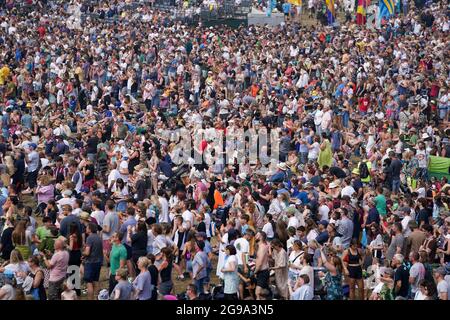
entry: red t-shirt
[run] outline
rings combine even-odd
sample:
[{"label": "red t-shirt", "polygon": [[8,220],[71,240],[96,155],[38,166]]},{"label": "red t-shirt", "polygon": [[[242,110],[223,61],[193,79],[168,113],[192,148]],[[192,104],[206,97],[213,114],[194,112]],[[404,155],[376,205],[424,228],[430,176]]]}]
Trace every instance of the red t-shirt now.
[{"label": "red t-shirt", "polygon": [[359,110],[362,112],[367,112],[369,105],[369,99],[367,98],[360,98],[358,104]]}]

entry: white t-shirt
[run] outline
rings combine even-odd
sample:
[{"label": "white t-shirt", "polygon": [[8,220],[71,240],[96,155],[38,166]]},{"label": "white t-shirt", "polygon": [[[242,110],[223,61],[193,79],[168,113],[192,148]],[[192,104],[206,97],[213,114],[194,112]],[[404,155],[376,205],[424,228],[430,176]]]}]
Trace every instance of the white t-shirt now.
[{"label": "white t-shirt", "polygon": [[341,197],[345,196],[349,196],[350,197],[356,192],[354,188],[351,186],[345,186],[341,191]]},{"label": "white t-shirt", "polygon": [[294,265],[300,269],[295,269],[290,267],[289,270],[290,271],[296,274],[299,274],[301,266],[301,260],[302,256],[304,253],[303,251],[299,252],[292,251],[289,256],[289,263],[290,265]]},{"label": "white t-shirt", "polygon": [[406,216],[402,219],[401,223],[403,230],[404,236],[407,237],[410,235],[411,231],[408,225],[410,220],[411,222],[412,218],[411,216]]},{"label": "white t-shirt", "polygon": [[446,280],[441,280],[437,285],[437,290],[438,294],[447,292],[447,301],[450,296],[450,287]]},{"label": "white t-shirt", "polygon": [[98,211],[94,211],[91,213],[91,217],[92,217],[97,221],[98,225],[103,226],[103,222],[105,215],[104,211],[100,210],[96,210]]},{"label": "white t-shirt", "polygon": [[112,183],[118,179],[122,177],[117,169],[113,169],[108,176],[108,187],[112,188]]},{"label": "white t-shirt", "polygon": [[190,222],[190,227],[193,227],[194,225],[194,215],[191,211],[187,210],[183,212],[182,216],[184,221],[186,222]]},{"label": "white t-shirt", "polygon": [[318,208],[319,215],[321,220],[329,221],[329,212],[330,210],[328,206],[324,204]]},{"label": "white t-shirt", "polygon": [[300,223],[298,219],[294,216],[293,216],[289,218],[288,223],[288,228],[292,226],[293,227],[297,229],[300,225]]},{"label": "white t-shirt", "polygon": [[263,230],[266,234],[268,239],[269,238],[273,238],[274,236],[274,231],[271,223],[269,222],[267,223],[263,226],[262,232]]},{"label": "white t-shirt", "polygon": [[308,284],[312,288],[314,289],[314,272],[313,267],[309,266],[305,266],[300,270],[299,275],[303,275],[304,274],[308,275],[308,276],[310,280]]},{"label": "white t-shirt", "polygon": [[236,253],[237,261],[238,265],[242,265],[244,264],[242,260],[242,254],[248,254],[249,252],[249,243],[245,238],[241,237],[242,238],[238,238],[234,243],[235,249],[236,247]]},{"label": "white t-shirt", "polygon": [[[128,169],[128,161],[124,160],[120,162],[119,169],[120,167],[119,171],[121,170]],[[127,182],[128,180],[128,176],[130,175],[126,174],[123,174],[119,172],[120,178],[122,178],[124,182]]]},{"label": "white t-shirt", "polygon": [[317,159],[320,151],[320,144],[318,142],[314,142],[311,146],[313,148],[309,149],[308,155],[308,159]]}]

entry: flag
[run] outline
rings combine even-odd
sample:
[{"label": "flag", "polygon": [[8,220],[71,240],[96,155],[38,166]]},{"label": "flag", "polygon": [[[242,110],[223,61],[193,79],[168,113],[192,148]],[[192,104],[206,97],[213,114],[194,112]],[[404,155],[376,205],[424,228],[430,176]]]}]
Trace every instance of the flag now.
[{"label": "flag", "polygon": [[334,23],[335,19],[335,10],[334,8],[335,0],[325,0],[326,2],[326,8],[328,24],[330,25]]},{"label": "flag", "polygon": [[395,5],[394,0],[380,0],[379,3],[379,17],[378,15],[379,20],[382,20],[384,18],[390,18],[395,12]]},{"label": "flag", "polygon": [[302,0],[288,0],[288,2],[296,6],[301,6],[302,4]]},{"label": "flag", "polygon": [[[366,11],[367,5],[366,0],[358,0],[358,3],[356,17],[356,21],[358,25],[365,25],[366,23]],[[379,0],[382,1],[384,0]]]}]

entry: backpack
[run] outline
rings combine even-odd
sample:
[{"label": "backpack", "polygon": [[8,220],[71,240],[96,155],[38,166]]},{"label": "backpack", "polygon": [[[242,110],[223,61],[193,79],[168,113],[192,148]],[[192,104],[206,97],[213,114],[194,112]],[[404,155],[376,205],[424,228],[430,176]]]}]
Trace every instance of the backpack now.
[{"label": "backpack", "polygon": [[365,179],[369,176],[369,172],[366,161],[365,163],[363,160],[359,165],[359,168],[360,178]]}]

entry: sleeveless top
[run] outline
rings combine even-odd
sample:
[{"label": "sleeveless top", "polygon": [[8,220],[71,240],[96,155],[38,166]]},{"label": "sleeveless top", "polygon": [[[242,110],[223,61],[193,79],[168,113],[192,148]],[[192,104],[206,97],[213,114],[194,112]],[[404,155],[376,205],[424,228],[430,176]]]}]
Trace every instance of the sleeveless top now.
[{"label": "sleeveless top", "polygon": [[164,282],[171,281],[172,266],[172,261],[170,261],[167,267],[160,271],[161,282]]}]

